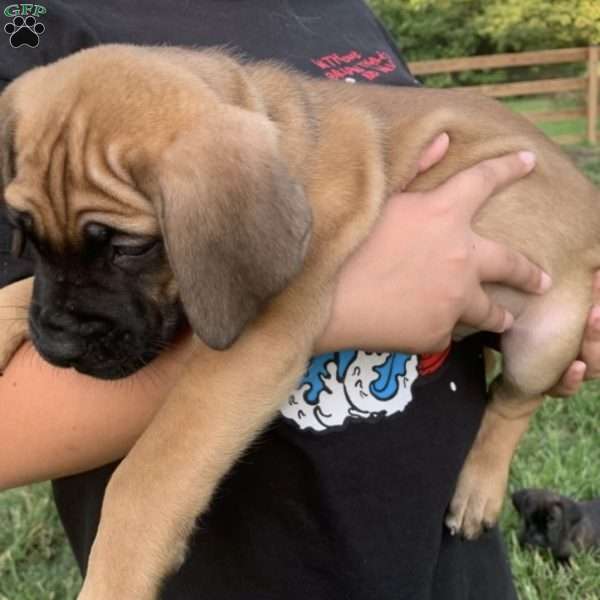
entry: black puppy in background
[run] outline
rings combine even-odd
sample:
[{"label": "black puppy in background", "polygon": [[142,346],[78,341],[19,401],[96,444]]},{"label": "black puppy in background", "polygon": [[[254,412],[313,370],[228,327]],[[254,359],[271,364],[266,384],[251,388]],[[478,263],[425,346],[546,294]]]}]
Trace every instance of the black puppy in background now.
[{"label": "black puppy in background", "polygon": [[512,494],[513,504],[523,520],[523,528],[518,539],[522,546],[530,545],[549,549],[556,560],[560,562],[568,562],[570,557],[576,550],[600,548],[600,498],[595,500],[580,502],[547,490],[533,489],[522,489]]}]

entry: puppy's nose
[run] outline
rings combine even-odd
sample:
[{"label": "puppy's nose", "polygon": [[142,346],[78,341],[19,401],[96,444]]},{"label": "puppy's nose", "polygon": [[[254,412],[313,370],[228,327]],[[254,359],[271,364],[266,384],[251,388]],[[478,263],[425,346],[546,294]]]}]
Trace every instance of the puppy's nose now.
[{"label": "puppy's nose", "polygon": [[64,331],[75,332],[78,328],[79,320],[73,315],[64,311],[50,307],[44,307],[40,309],[39,318],[39,322],[45,329],[57,331],[57,332]]},{"label": "puppy's nose", "polygon": [[36,345],[41,354],[50,362],[57,366],[68,367],[78,360],[85,354],[87,345],[85,339],[79,332],[80,321],[73,315],[51,307],[42,307],[37,318],[32,324],[33,329],[36,333]]},{"label": "puppy's nose", "polygon": [[72,313],[60,310],[49,308],[43,308],[40,313],[40,323],[44,328],[58,332],[66,332],[75,335],[86,337],[101,335],[107,333],[112,327],[110,323],[103,319],[91,317],[87,319]]},{"label": "puppy's nose", "polygon": [[79,324],[79,334],[85,337],[96,336],[102,335],[108,333],[112,329],[112,325],[107,321],[99,319],[90,319]]},{"label": "puppy's nose", "polygon": [[56,333],[44,338],[38,342],[38,349],[45,358],[54,365],[66,367],[71,366],[85,354],[86,350],[86,344],[82,338],[74,337],[64,333]]}]

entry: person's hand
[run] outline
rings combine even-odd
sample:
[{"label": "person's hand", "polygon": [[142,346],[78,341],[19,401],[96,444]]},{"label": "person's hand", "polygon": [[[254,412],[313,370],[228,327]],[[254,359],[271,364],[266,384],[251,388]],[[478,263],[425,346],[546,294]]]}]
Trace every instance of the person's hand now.
[{"label": "person's hand", "polygon": [[574,395],[579,389],[582,383],[586,380],[596,379],[600,378],[600,271],[596,271],[593,282],[593,303],[589,312],[578,360],[573,361],[556,386],[547,392],[548,395],[564,397]]},{"label": "person's hand", "polygon": [[[498,282],[531,293],[541,293],[550,287],[550,278],[523,255],[507,246],[476,235],[471,226],[474,216],[492,195],[532,171],[535,160],[531,153],[521,153],[484,161],[457,174],[434,190],[423,193],[407,192],[397,194],[388,201],[373,232],[341,270],[335,294],[331,320],[317,346],[318,351],[351,347],[369,350],[390,350],[410,352],[429,352],[444,349],[450,343],[452,331],[458,322],[478,330],[501,332],[512,325],[513,317],[504,308],[494,303],[482,288],[483,282]],[[420,160],[420,172],[437,161],[447,150],[448,136],[440,136]]]}]

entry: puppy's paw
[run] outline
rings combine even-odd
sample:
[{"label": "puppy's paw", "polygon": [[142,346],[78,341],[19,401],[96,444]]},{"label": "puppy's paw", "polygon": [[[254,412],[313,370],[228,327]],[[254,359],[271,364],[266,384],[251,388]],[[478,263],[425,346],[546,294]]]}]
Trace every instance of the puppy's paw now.
[{"label": "puppy's paw", "polygon": [[27,317],[32,287],[32,277],[0,289],[0,375],[4,370],[17,350],[28,337],[28,326]]},{"label": "puppy's paw", "polygon": [[508,471],[508,465],[497,456],[489,455],[482,449],[473,448],[470,453],[459,477],[455,492],[450,504],[445,523],[453,535],[459,534],[466,539],[471,540],[477,539],[482,532],[494,526],[499,518],[507,485]]}]

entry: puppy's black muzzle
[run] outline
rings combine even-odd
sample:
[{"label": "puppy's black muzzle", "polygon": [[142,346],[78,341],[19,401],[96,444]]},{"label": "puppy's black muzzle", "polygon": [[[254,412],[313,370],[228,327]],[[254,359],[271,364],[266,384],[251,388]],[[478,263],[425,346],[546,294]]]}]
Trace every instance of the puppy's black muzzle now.
[{"label": "puppy's black muzzle", "polygon": [[29,323],[32,341],[42,356],[49,362],[60,367],[70,367],[97,378],[112,379],[125,377],[140,369],[153,359],[175,336],[186,320],[179,298],[168,298],[161,294],[161,284],[170,273],[163,245],[151,240],[132,250],[128,245],[126,254],[117,254],[110,240],[118,234],[105,226],[92,224],[84,229],[84,241],[80,247],[55,250],[46,242],[34,239],[35,276]]},{"label": "puppy's black muzzle", "polygon": [[55,366],[73,368],[79,372],[103,379],[117,379],[130,375],[149,363],[175,335],[184,322],[183,312],[178,305],[158,306],[146,299],[141,291],[135,289],[135,284],[123,285],[118,289],[111,289],[88,279],[81,285],[71,285],[65,281],[58,281],[45,277],[45,273],[36,272],[33,299],[30,310],[29,323],[32,341],[43,358]]},{"label": "puppy's black muzzle", "polygon": [[70,313],[65,309],[42,307],[34,302],[30,315],[30,327],[34,344],[42,356],[50,363],[60,367],[72,367],[79,371],[99,378],[112,379],[126,376],[136,371],[153,358],[155,354],[147,349],[140,348],[139,343],[134,334],[114,321],[98,316],[84,316]]}]

